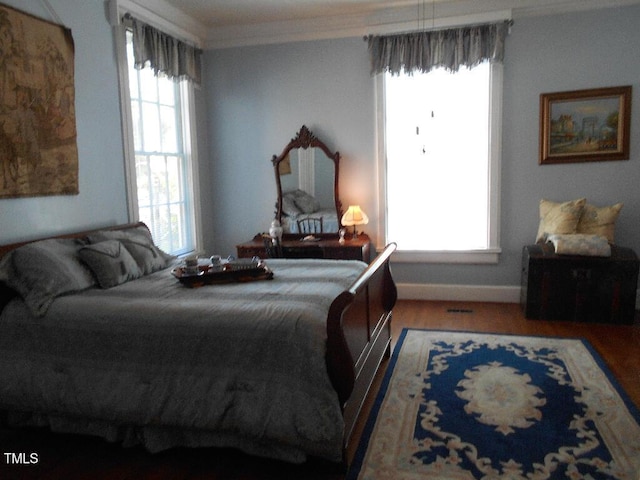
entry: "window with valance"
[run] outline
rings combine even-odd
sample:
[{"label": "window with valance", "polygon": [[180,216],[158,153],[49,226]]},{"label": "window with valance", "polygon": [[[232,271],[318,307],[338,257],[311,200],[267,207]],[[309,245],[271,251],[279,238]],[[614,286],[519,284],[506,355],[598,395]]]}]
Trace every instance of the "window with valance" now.
[{"label": "window with valance", "polygon": [[501,146],[502,63],[510,21],[446,29],[367,37],[372,75],[380,78],[376,82],[382,110],[379,115],[379,135],[383,142],[383,149],[378,156],[383,177],[380,211],[384,213],[381,223],[386,242],[393,241],[398,244],[397,259],[401,261],[472,263],[497,263],[499,251],[499,189]]},{"label": "window with valance", "polygon": [[125,160],[130,216],[131,221],[141,220],[147,224],[157,244],[167,252],[178,256],[199,250],[201,242],[195,120],[194,85],[199,85],[201,80],[201,50],[129,14],[124,14],[117,30],[119,36],[119,57],[121,96],[123,103],[123,133],[125,144]]}]

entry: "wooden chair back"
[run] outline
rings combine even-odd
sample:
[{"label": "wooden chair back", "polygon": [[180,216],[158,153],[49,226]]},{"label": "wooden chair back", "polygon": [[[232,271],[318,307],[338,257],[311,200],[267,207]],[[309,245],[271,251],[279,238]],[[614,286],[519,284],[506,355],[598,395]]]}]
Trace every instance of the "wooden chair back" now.
[{"label": "wooden chair back", "polygon": [[306,234],[318,234],[323,233],[323,217],[308,217],[297,220],[298,229],[299,233]]}]

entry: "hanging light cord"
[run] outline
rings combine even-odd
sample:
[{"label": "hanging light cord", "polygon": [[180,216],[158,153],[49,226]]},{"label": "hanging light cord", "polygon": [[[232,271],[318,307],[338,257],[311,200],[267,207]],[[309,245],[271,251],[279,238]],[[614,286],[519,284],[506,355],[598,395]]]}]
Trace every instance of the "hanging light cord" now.
[{"label": "hanging light cord", "polygon": [[[427,31],[427,9],[426,0],[419,0],[417,3],[417,8],[418,12],[417,17],[417,23],[418,31]],[[431,0],[431,29],[435,31],[435,0]]]},{"label": "hanging light cord", "polygon": [[435,30],[435,0],[432,0],[432,16],[431,14],[432,20],[432,30]]}]

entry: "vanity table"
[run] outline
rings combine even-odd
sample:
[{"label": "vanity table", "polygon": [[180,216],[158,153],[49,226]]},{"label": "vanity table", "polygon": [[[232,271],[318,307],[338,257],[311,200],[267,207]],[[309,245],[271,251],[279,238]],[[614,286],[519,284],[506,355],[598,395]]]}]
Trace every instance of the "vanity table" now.
[{"label": "vanity table", "polygon": [[[282,244],[282,254],[284,258],[315,258],[349,260],[359,260],[369,263],[371,258],[372,250],[370,238],[365,234],[360,234],[355,238],[347,237],[344,243],[340,243],[336,235],[329,235],[323,234],[317,235],[318,241],[302,241],[300,235],[284,234]],[[251,241],[236,245],[237,254],[238,258],[249,258],[256,256],[263,258],[268,258],[262,234],[258,234]]]},{"label": "vanity table", "polygon": [[[277,193],[275,219],[283,229],[282,248],[278,255],[287,258],[314,258],[371,261],[373,250],[370,238],[362,233],[354,237],[348,234],[342,244],[339,240],[339,231],[342,227],[341,220],[343,212],[338,190],[340,154],[329,147],[304,125],[295,136],[288,142],[281,153],[272,157]],[[269,257],[265,243],[265,235],[269,243],[271,241],[267,234],[258,234],[252,240],[235,246],[238,258],[250,258],[254,256],[265,258]],[[299,222],[306,219],[315,219],[321,226],[319,231],[313,231],[314,240],[302,240],[307,235],[300,233]]]}]

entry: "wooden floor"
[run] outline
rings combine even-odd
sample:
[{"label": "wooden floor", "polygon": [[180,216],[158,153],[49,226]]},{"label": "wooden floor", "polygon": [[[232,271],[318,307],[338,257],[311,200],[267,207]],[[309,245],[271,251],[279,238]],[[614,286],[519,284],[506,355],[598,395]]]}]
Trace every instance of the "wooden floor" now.
[{"label": "wooden floor", "polygon": [[[273,461],[253,458],[232,450],[208,449],[178,449],[152,455],[139,448],[126,449],[94,438],[69,435],[52,434],[44,430],[0,430],[0,479],[96,479],[122,480],[253,479],[311,479],[336,480],[345,477],[331,465],[316,461],[299,466]],[[640,323],[637,319],[634,325],[611,325],[568,322],[552,322],[524,319],[518,304],[399,301],[395,309],[392,327],[394,340],[403,327],[586,338],[605,360],[608,366],[635,404],[640,408]],[[8,465],[6,453],[20,454],[28,461],[31,453],[37,454],[37,463],[16,465]],[[357,428],[357,436],[363,427],[362,420]],[[370,409],[370,400],[364,408]],[[378,388],[380,377],[374,389]]]}]

